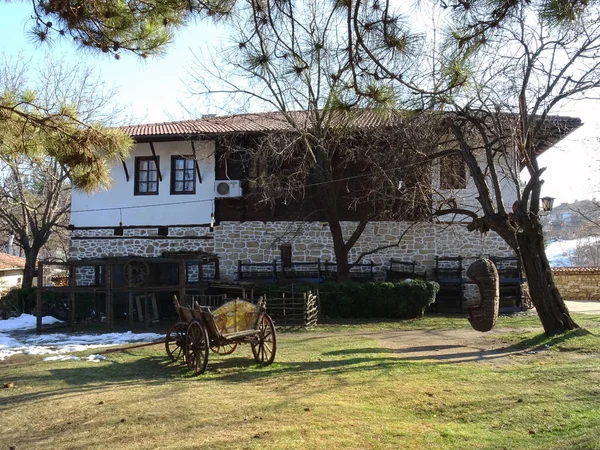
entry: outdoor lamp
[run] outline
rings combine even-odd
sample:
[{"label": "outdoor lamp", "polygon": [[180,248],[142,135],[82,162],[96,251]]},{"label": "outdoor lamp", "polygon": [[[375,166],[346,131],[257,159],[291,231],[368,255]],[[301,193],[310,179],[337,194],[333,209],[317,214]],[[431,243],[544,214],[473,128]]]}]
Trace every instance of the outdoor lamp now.
[{"label": "outdoor lamp", "polygon": [[553,203],[555,199],[556,198],[548,197],[543,197],[542,199],[541,197],[542,207],[543,211],[548,212],[552,211],[553,207]]}]

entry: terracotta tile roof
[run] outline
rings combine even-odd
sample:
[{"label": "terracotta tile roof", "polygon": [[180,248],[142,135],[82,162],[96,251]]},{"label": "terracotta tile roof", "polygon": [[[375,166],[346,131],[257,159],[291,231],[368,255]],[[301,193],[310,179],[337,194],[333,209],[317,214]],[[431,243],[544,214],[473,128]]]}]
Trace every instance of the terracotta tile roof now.
[{"label": "terracotta tile roof", "polygon": [[[181,121],[134,125],[120,128],[135,140],[144,142],[153,139],[188,139],[194,136],[201,136],[220,135],[238,133],[256,133],[289,130],[293,129],[289,121],[281,112],[245,114],[225,116],[207,116],[197,119]],[[544,127],[543,134],[537,149],[540,153],[554,145],[568,134],[582,125],[582,121],[578,118],[563,116],[550,116]],[[351,116],[350,125],[365,129],[402,124],[404,114],[400,112],[384,115],[375,110],[364,109],[345,112],[343,117]],[[301,127],[307,126],[310,113],[303,111],[288,112],[288,118]],[[339,118],[334,116],[333,124]]]},{"label": "terracotta tile roof", "polygon": [[25,259],[17,256],[11,255],[4,253],[0,253],[0,270],[21,269],[25,267]]},{"label": "terracotta tile roof", "polygon": [[552,268],[553,274],[565,274],[569,273],[576,274],[580,274],[584,273],[587,274],[591,274],[600,273],[600,266],[585,267],[581,267],[562,267]]},{"label": "terracotta tile roof", "polygon": [[[246,133],[291,130],[292,126],[283,114],[279,112],[246,114],[226,116],[206,116],[199,119],[151,124],[145,124],[121,127],[121,129],[135,139],[150,136],[156,137],[165,136],[177,136],[184,137],[192,135],[214,135],[236,133]],[[400,123],[402,119],[401,113],[395,114],[392,118],[383,116],[374,110],[363,110],[357,113],[352,111],[352,122],[362,128],[376,127],[386,124]],[[301,111],[288,112],[288,118],[302,127],[308,124],[309,113]]]}]

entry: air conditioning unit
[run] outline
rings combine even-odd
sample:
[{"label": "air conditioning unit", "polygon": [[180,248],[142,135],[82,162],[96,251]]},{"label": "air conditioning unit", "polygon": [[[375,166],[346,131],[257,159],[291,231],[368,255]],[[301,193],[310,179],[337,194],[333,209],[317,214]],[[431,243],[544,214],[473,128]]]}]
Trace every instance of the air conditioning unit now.
[{"label": "air conditioning unit", "polygon": [[215,183],[215,198],[224,198],[241,197],[242,193],[241,182],[238,180],[216,180]]}]

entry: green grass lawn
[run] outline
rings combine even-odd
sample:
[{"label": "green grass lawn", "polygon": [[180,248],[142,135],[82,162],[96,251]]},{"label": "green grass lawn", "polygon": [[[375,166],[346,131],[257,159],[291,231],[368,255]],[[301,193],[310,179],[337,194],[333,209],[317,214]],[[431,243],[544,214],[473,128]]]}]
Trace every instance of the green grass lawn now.
[{"label": "green grass lawn", "polygon": [[279,333],[277,362],[266,369],[254,364],[249,346],[242,346],[230,356],[211,355],[206,375],[194,376],[181,366],[169,364],[161,346],[109,354],[110,361],[95,363],[81,361],[45,362],[39,357],[20,355],[0,363],[0,385],[14,381],[15,388],[0,389],[0,450],[14,446],[18,449],[340,449],[600,449],[600,316],[576,316],[576,320],[587,327],[556,338],[544,338],[536,316],[501,317],[497,326],[504,331],[488,338],[525,356],[518,358],[457,363],[451,359],[417,358],[390,349],[384,339],[399,339],[397,331],[467,330],[466,319],[433,317],[412,321],[327,325],[311,332]]}]

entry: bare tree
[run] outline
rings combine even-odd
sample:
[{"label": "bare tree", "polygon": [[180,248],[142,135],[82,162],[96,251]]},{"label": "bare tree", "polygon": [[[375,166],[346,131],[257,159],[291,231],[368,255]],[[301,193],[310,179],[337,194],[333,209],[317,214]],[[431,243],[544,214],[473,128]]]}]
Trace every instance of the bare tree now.
[{"label": "bare tree", "polygon": [[[527,278],[532,300],[548,336],[578,327],[571,317],[557,289],[545,254],[540,213],[540,200],[544,168],[539,167],[537,158],[551,143],[581,125],[578,119],[554,117],[550,115],[563,105],[565,101],[580,98],[600,86],[600,61],[595,57],[600,47],[600,25],[592,20],[583,20],[569,29],[549,27],[547,23],[527,15],[524,8],[519,21],[505,22],[498,28],[496,41],[483,48],[476,60],[482,65],[475,69],[476,79],[475,90],[464,92],[462,98],[452,104],[456,109],[455,117],[447,119],[449,126],[459,145],[458,152],[465,161],[477,190],[478,211],[468,207],[459,212],[472,218],[471,229],[483,232],[494,230],[520,255]],[[517,200],[511,205],[505,205],[502,188],[510,184]],[[523,169],[530,176],[523,188],[519,182],[519,173]],[[436,214],[454,213],[458,212],[441,208]],[[477,157],[483,155],[483,167]]]},{"label": "bare tree", "polygon": [[[27,121],[23,122],[20,130],[15,129],[14,123],[0,122],[3,127],[0,140],[0,225],[15,234],[15,242],[23,251],[26,261],[22,287],[30,287],[35,276],[36,264],[39,252],[57,229],[68,225],[72,179],[76,178],[86,187],[108,183],[105,165],[108,161],[95,161],[95,157],[77,164],[66,164],[65,158],[53,156],[69,149],[70,143],[65,144],[62,132],[46,132]],[[109,107],[115,91],[108,88],[85,67],[53,63],[42,65],[34,76],[26,70],[27,63],[23,60],[11,65],[5,61],[1,74],[1,86],[5,92],[23,92],[45,111],[64,109],[76,110],[82,122],[88,123],[113,117],[118,111]],[[85,163],[99,166],[90,170],[80,166]],[[39,88],[35,91],[29,88],[32,84]]]},{"label": "bare tree", "polygon": [[[339,278],[344,279],[352,266],[360,261],[364,254],[350,262],[349,255],[368,223],[375,219],[397,220],[423,218],[428,210],[430,189],[426,164],[412,164],[435,150],[447,134],[421,114],[395,111],[400,103],[407,111],[422,103],[416,88],[422,75],[415,60],[420,37],[404,32],[410,42],[395,51],[396,63],[404,61],[406,86],[393,91],[390,86],[371,77],[361,77],[353,61],[352,29],[348,29],[348,11],[339,5],[315,1],[297,2],[250,1],[237,5],[235,42],[231,48],[220,49],[215,59],[199,58],[193,76],[193,92],[220,104],[239,106],[242,110],[263,108],[276,112],[269,116],[261,115],[255,117],[274,131],[244,143],[228,142],[230,159],[234,152],[252,173],[256,187],[254,194],[264,203],[310,204],[308,211],[298,207],[299,220],[322,220],[327,222],[331,233]],[[342,222],[354,218],[356,225],[350,232],[343,229]]]},{"label": "bare tree", "polygon": [[[504,9],[498,10],[497,20],[485,23],[486,15],[493,7],[487,2],[473,2],[474,9],[470,11],[470,2],[456,2],[451,9],[460,13],[457,22],[450,22],[450,37],[440,61],[442,73],[450,68],[451,78],[468,79],[467,83],[450,84],[449,89],[436,93],[428,92],[431,107],[445,111],[445,122],[458,147],[455,151],[466,164],[476,195],[461,203],[451,196],[442,195],[434,215],[471,219],[470,229],[479,232],[495,231],[520,255],[528,279],[531,295],[546,333],[551,335],[578,327],[571,318],[555,285],[544,250],[542,229],[539,214],[543,168],[539,167],[537,159],[539,153],[581,124],[579,120],[558,119],[552,116],[567,101],[589,96],[600,84],[600,69],[597,54],[600,43],[600,29],[593,14],[578,17],[578,21],[557,23],[556,15],[537,14],[528,3],[512,2]],[[352,6],[354,12],[352,20],[357,51],[354,57],[354,66],[376,78],[388,80],[396,86],[406,89],[407,81],[401,68],[394,64],[392,43],[403,42],[402,34],[393,26],[399,17],[389,2],[372,7],[356,1]],[[504,194],[511,191],[516,199],[513,205],[506,205]],[[530,178],[523,187],[520,181],[520,173],[524,168]],[[363,29],[369,30],[368,34],[360,34]]]}]

